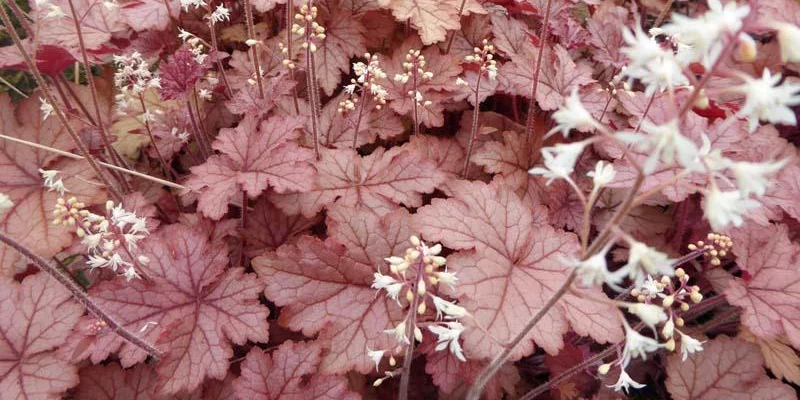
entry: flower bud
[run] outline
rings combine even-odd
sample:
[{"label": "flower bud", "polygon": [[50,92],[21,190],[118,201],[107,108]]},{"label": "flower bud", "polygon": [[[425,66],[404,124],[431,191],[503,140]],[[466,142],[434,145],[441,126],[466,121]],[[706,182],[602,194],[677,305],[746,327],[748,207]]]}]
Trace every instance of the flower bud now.
[{"label": "flower bud", "polygon": [[797,44],[800,43],[800,28],[793,24],[781,23],[777,35],[780,46],[781,56],[782,62],[800,62],[800,49]]},{"label": "flower bud", "polygon": [[666,296],[663,300],[662,305],[665,307],[670,307],[674,302],[674,296],[672,295],[668,296]]},{"label": "flower bud", "polygon": [[421,242],[419,238],[416,236],[411,236],[410,238],[410,242],[415,246],[420,246]]},{"label": "flower bud", "polygon": [[602,365],[598,367],[598,372],[600,375],[604,375],[608,373],[611,367],[611,363],[605,363],[607,364],[602,364]]},{"label": "flower bud", "polygon": [[751,36],[745,33],[739,34],[739,41],[737,51],[738,55],[742,61],[747,63],[752,62],[756,59],[757,53],[757,49],[755,41],[753,40]]},{"label": "flower bud", "polygon": [[422,302],[418,305],[417,312],[419,315],[423,315],[426,311],[426,303]]},{"label": "flower bud", "polygon": [[692,291],[690,295],[691,300],[695,303],[699,303],[703,299],[703,295],[700,293],[696,291]]},{"label": "flower bud", "polygon": [[676,346],[674,338],[670,338],[665,344],[665,348],[669,351],[671,352],[675,350],[675,346]]},{"label": "flower bud", "polygon": [[417,342],[421,342],[423,340],[423,336],[422,331],[418,328],[420,327],[414,327],[414,337]]}]

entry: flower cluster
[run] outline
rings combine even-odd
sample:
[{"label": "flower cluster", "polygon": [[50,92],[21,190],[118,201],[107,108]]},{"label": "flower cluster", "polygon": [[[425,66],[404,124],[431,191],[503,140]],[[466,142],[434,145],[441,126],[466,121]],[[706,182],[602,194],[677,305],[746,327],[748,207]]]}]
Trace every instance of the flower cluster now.
[{"label": "flower cluster", "polygon": [[408,95],[415,101],[417,105],[427,106],[433,103],[429,101],[425,101],[421,92],[417,89],[421,81],[428,80],[433,77],[433,73],[425,70],[426,63],[424,55],[421,54],[420,50],[411,49],[406,55],[406,61],[403,63],[404,73],[395,75],[394,80],[403,84],[408,83],[410,79],[414,85],[414,89],[408,91]]},{"label": "flower cluster", "polygon": [[727,236],[715,233],[709,233],[707,236],[707,241],[698,241],[687,246],[690,251],[695,251],[702,248],[704,256],[709,258],[710,265],[717,266],[721,265],[721,259],[727,256],[733,246],[733,240]]},{"label": "flower cluster", "polygon": [[[650,275],[637,287],[632,290],[631,294],[638,302],[617,302],[617,305],[635,316],[654,333],[654,338],[641,334],[623,318],[623,324],[626,332],[624,348],[621,357],[616,361],[601,365],[597,371],[601,374],[606,374],[612,366],[620,366],[620,376],[614,385],[609,386],[618,391],[644,387],[641,383],[636,382],[625,372],[632,359],[639,358],[646,360],[648,354],[663,348],[670,352],[676,349],[677,342],[680,342],[680,349],[684,362],[690,354],[701,351],[703,343],[680,330],[684,325],[684,321],[677,312],[687,312],[692,304],[699,303],[703,299],[699,286],[688,286],[689,276],[683,269],[679,268],[674,271],[674,277],[664,276],[657,280]],[[662,328],[656,332],[658,326]]]},{"label": "flower cluster", "polygon": [[178,37],[182,40],[181,41],[189,45],[190,52],[192,53],[194,59],[197,64],[204,64],[208,56],[209,55],[205,53],[207,45],[203,40],[191,33],[183,29],[179,29]]},{"label": "flower cluster", "polygon": [[[115,87],[120,91],[116,96],[117,105],[121,111],[130,106],[130,102],[132,98],[137,98],[148,88],[161,88],[161,79],[150,71],[150,65],[142,56],[139,52],[134,52],[129,55],[114,55],[113,59],[117,69],[114,76]],[[147,114],[144,119],[149,120]]]},{"label": "flower cluster", "polygon": [[370,63],[357,62],[353,64],[353,71],[357,78],[351,79],[350,84],[344,86],[344,91],[352,97],[339,103],[338,112],[343,113],[354,109],[359,100],[354,96],[356,91],[360,91],[364,99],[367,93],[371,94],[375,103],[375,109],[381,109],[386,103],[386,98],[388,94],[385,88],[376,81],[380,79],[385,79],[387,75],[380,67],[378,56],[367,53],[364,56]]},{"label": "flower cluster", "polygon": [[49,191],[53,191],[58,192],[60,196],[63,196],[65,192],[69,192],[64,185],[63,180],[58,177],[59,171],[57,170],[49,170],[39,169],[38,171],[42,176],[43,181],[44,179],[44,185]]},{"label": "flower cluster", "polygon": [[105,215],[96,214],[86,209],[86,205],[73,197],[66,199],[59,197],[54,207],[53,214],[53,224],[74,227],[76,235],[81,239],[81,243],[87,248],[87,263],[91,269],[100,268],[108,268],[115,272],[122,270],[121,275],[128,280],[140,277],[136,265],[147,265],[149,259],[143,255],[135,256],[138,244],[149,233],[146,224],[146,218],[125,210],[121,204],[115,205],[110,199],[105,206]]},{"label": "flower cluster", "polygon": [[[488,77],[492,81],[496,79],[498,72],[496,60],[494,58],[494,46],[485,38],[482,43],[484,45],[480,48],[477,47],[473,48],[473,54],[465,56],[464,60],[468,63],[473,63],[478,65],[481,73],[486,72]],[[466,81],[459,77],[456,82],[457,85],[465,86],[469,85]]]},{"label": "flower cluster", "polygon": [[322,41],[326,38],[325,28],[315,21],[319,12],[316,6],[309,7],[308,2],[300,6],[300,12],[294,15],[296,22],[292,24],[291,32],[305,37],[304,41],[301,45],[301,47],[313,53],[317,51],[317,40]]},{"label": "flower cluster", "polygon": [[[405,319],[393,328],[384,331],[396,339],[398,346],[392,350],[368,350],[368,355],[375,363],[378,370],[381,361],[388,353],[390,366],[394,367],[396,363],[395,355],[401,355],[404,349],[414,341],[421,342],[423,338],[423,327],[438,337],[436,351],[447,349],[459,360],[466,361],[459,339],[464,327],[457,319],[467,316],[466,309],[433,293],[432,290],[443,284],[453,289],[457,279],[454,273],[446,271],[446,258],[439,255],[442,249],[440,243],[430,247],[415,236],[411,236],[410,241],[413,246],[407,249],[402,257],[392,256],[385,259],[389,265],[389,274],[385,275],[379,271],[374,273],[373,288],[377,290],[384,290],[387,296],[397,302],[398,306],[409,309]],[[375,381],[375,386],[380,385],[383,381],[396,375],[398,371],[388,371],[384,377]],[[435,311],[435,317],[428,314],[429,306]],[[430,316],[429,321],[421,321],[425,315]],[[404,298],[406,304],[401,303]]]}]

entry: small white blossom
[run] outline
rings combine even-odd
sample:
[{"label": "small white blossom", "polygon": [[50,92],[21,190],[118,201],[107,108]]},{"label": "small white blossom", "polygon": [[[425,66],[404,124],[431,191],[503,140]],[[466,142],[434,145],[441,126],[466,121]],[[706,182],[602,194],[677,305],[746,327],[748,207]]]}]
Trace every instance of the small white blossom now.
[{"label": "small white blossom", "polygon": [[406,322],[402,320],[402,322],[395,327],[396,328],[388,329],[384,330],[384,332],[394,337],[397,342],[400,344],[410,345],[410,341],[406,334]]},{"label": "small white blossom", "polygon": [[461,86],[467,86],[469,85],[467,81],[466,81],[460,77],[457,77],[456,81],[456,85]]},{"label": "small white blossom", "polygon": [[198,8],[204,7],[208,4],[205,1],[201,0],[180,0],[181,6],[182,7],[184,11],[189,11],[190,6],[191,7]]},{"label": "small white blossom", "polygon": [[797,45],[800,43],[800,28],[794,24],[784,23],[779,23],[777,31],[777,35],[780,47],[782,61],[785,63],[789,62],[793,63],[800,62],[800,46]]},{"label": "small white blossom", "polygon": [[592,116],[585,108],[582,104],[576,88],[573,88],[570,96],[565,100],[565,104],[553,114],[553,118],[558,124],[545,135],[546,138],[557,132],[561,132],[566,139],[572,129],[576,129],[582,132],[588,132],[594,127],[596,122]]},{"label": "small white blossom", "polygon": [[451,353],[458,359],[465,362],[466,360],[461,346],[459,342],[459,338],[465,327],[461,323],[453,321],[454,322],[443,322],[444,326],[438,325],[429,325],[428,330],[437,335],[438,339],[436,349],[437,351],[441,351],[448,347]]},{"label": "small white blossom", "polygon": [[621,369],[620,375],[617,381],[614,385],[608,385],[607,387],[611,388],[616,391],[624,390],[627,394],[631,386],[632,388],[639,389],[645,387],[646,385],[639,383],[635,381],[628,375],[624,369]]},{"label": "small white blossom", "polygon": [[755,131],[759,120],[777,124],[796,125],[797,121],[792,107],[800,104],[800,84],[788,82],[778,85],[782,78],[781,74],[771,75],[769,70],[765,68],[759,80],[743,74],[739,75],[745,82],[733,89],[746,95],[745,103],[736,115],[748,118],[750,132]]},{"label": "small white blossom", "polygon": [[670,318],[664,325],[661,331],[662,334],[665,338],[669,339],[673,337],[675,329],[675,325],[673,319]]},{"label": "small white blossom", "polygon": [[0,193],[0,214],[13,207],[14,206],[14,202],[9,198],[9,196],[3,193]]},{"label": "small white blossom", "polygon": [[49,103],[48,103],[46,99],[45,99],[41,97],[39,98],[40,104],[40,110],[42,113],[42,119],[43,121],[47,119],[54,111],[54,107]]},{"label": "small white blossom", "polygon": [[453,290],[455,290],[455,285],[458,280],[458,278],[454,272],[449,272],[447,270],[443,271],[440,271],[436,273],[438,279],[440,283],[443,283],[449,286]]},{"label": "small white blossom", "polygon": [[787,164],[788,159],[775,162],[758,163],[746,162],[735,162],[730,165],[730,169],[733,173],[736,180],[737,187],[743,198],[747,196],[751,193],[761,196],[765,194],[770,182],[766,177],[779,171]]},{"label": "small white blossom", "polygon": [[661,295],[664,289],[663,285],[661,285],[654,280],[652,276],[648,275],[647,277],[637,288],[643,296],[647,299],[652,300]]},{"label": "small white blossom", "polygon": [[367,350],[368,356],[375,364],[377,372],[379,369],[380,362],[381,362],[384,356],[385,352],[385,350],[372,350],[368,348]]},{"label": "small white blossom", "polygon": [[670,259],[667,255],[641,242],[629,238],[630,245],[628,261],[622,268],[614,273],[620,275],[627,275],[639,285],[643,283],[646,275],[655,276],[665,275],[670,276],[674,276],[674,260]]},{"label": "small white blossom", "polygon": [[591,138],[587,140],[565,144],[559,143],[552,147],[546,147],[541,149],[545,168],[537,167],[530,169],[529,173],[535,175],[541,175],[548,179],[547,186],[555,179],[564,179],[571,180],[570,175],[573,173],[575,164],[586,146],[592,142]]},{"label": "small white blossom", "polygon": [[597,162],[594,170],[587,173],[587,177],[588,176],[593,178],[593,183],[595,190],[596,190],[611,183],[616,175],[616,171],[611,163],[606,163],[602,160]]},{"label": "small white blossom", "polygon": [[463,307],[457,305],[453,303],[434,295],[429,295],[432,299],[437,313],[436,318],[441,319],[443,313],[448,319],[457,318],[461,318],[467,315],[467,310]]},{"label": "small white blossom", "polygon": [[704,215],[709,222],[714,231],[721,231],[726,227],[730,225],[737,227],[743,225],[743,216],[751,210],[759,208],[761,204],[756,201],[748,198],[743,197],[739,191],[721,191],[713,184],[710,190],[706,191],[703,205]]},{"label": "small white blossom", "polygon": [[649,96],[657,91],[662,91],[680,85],[688,85],[688,80],[683,74],[683,68],[679,60],[672,51],[664,48],[653,38],[644,33],[637,23],[635,30],[623,29],[623,37],[627,45],[622,48],[621,52],[627,55],[630,61],[621,74],[629,78],[628,83],[634,79],[640,80],[646,87],[645,94]]},{"label": "small white blossom", "polygon": [[387,293],[386,295],[400,304],[398,296],[404,284],[398,281],[394,278],[390,276],[381,274],[380,272],[376,272],[373,274],[374,278],[371,288],[378,290],[384,289]]},{"label": "small white blossom", "polygon": [[679,331],[678,332],[680,335],[681,347],[682,361],[686,361],[689,355],[703,350],[702,344],[706,342],[701,342]]},{"label": "small white blossom", "polygon": [[626,142],[632,143],[640,151],[646,151],[651,153],[643,165],[644,173],[649,174],[654,172],[660,158],[666,164],[672,164],[676,158],[683,167],[690,168],[694,167],[698,156],[699,150],[694,142],[685,137],[680,133],[678,120],[674,119],[664,125],[655,125],[646,121],[642,121],[642,129],[647,135],[626,132],[618,133],[617,137]]},{"label": "small white blossom", "polygon": [[136,271],[132,266],[126,268],[124,273],[122,274],[128,282],[134,279],[140,278],[139,274]]},{"label": "small white blossom", "polygon": [[631,359],[636,358],[640,358],[645,361],[648,353],[654,352],[663,347],[657,340],[644,336],[640,334],[626,325],[625,327],[626,335],[621,364],[623,369],[627,367]]},{"label": "small white blossom", "polygon": [[63,197],[64,193],[70,191],[65,188],[62,178],[56,179],[59,172],[58,170],[47,170],[39,169],[38,171],[42,176],[44,180],[44,186],[50,191],[56,191]]},{"label": "small white blossom", "polygon": [[667,320],[667,316],[662,307],[653,304],[637,303],[631,303],[627,305],[628,311],[635,315],[646,325],[655,331],[655,326]]},{"label": "small white blossom", "polygon": [[230,20],[230,10],[226,8],[223,4],[219,4],[216,8],[211,14],[209,18],[212,24],[215,24],[223,21]]}]

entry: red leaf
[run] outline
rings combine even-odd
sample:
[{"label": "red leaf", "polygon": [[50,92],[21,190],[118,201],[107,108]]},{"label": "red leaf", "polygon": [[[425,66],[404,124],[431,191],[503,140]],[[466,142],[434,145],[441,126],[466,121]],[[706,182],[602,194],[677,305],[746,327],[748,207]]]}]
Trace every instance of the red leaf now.
[{"label": "red leaf", "polygon": [[299,130],[304,122],[303,118],[275,116],[258,124],[255,118],[247,116],[235,128],[220,129],[220,134],[212,147],[224,154],[211,156],[204,164],[191,168],[193,176],[186,182],[186,186],[194,190],[200,190],[198,208],[206,216],[213,219],[220,219],[225,213],[229,202],[239,191],[239,187],[247,192],[250,197],[257,197],[269,186],[279,193],[290,191],[307,191],[313,187],[314,170],[310,162],[313,158],[313,152],[296,144],[294,140],[299,136]]},{"label": "red leaf", "polygon": [[[464,348],[469,358],[491,358],[502,348],[497,343],[507,342],[522,329],[527,319],[538,311],[569,275],[569,269],[560,261],[560,257],[576,257],[578,250],[577,239],[573,234],[557,230],[546,224],[546,209],[540,206],[532,207],[519,198],[508,185],[461,181],[450,185],[455,197],[447,200],[434,199],[431,205],[421,208],[413,218],[415,228],[428,238],[460,251],[448,257],[448,265],[459,273],[458,288],[459,298],[476,318],[466,321],[467,329],[464,333]],[[601,342],[615,341],[622,337],[622,331],[613,314],[615,310],[570,294],[548,313],[514,352],[512,357],[516,359],[533,352],[533,340],[551,354],[556,354],[563,344],[561,335],[567,331],[568,320],[579,334],[591,336]],[[476,322],[487,329],[491,338],[474,326]],[[602,295],[598,290],[591,295]]]},{"label": "red leaf", "polygon": [[374,363],[367,357],[367,348],[389,348],[394,344],[383,331],[402,319],[402,312],[391,299],[377,294],[371,286],[376,266],[384,263],[383,258],[393,254],[401,254],[411,234],[408,211],[398,209],[381,217],[369,211],[338,206],[330,209],[328,218],[329,238],[325,241],[309,236],[301,237],[295,245],[284,245],[274,253],[255,258],[252,263],[255,270],[266,282],[266,296],[281,307],[280,323],[307,336],[317,335],[326,350],[323,354],[320,369],[322,373],[344,373],[352,369],[365,374],[374,368]]},{"label": "red leaf", "polygon": [[289,341],[282,344],[270,354],[256,347],[249,352],[246,359],[242,365],[242,375],[233,382],[234,389],[237,396],[243,399],[284,400],[326,399],[333,400],[357,400],[361,397],[348,389],[348,382],[345,377],[337,376],[326,376],[316,374],[321,359],[322,347],[316,342],[304,342],[296,343]]},{"label": "red leaf", "polygon": [[422,202],[422,193],[429,193],[445,179],[445,174],[438,170],[433,162],[410,150],[408,146],[401,146],[385,151],[381,148],[377,149],[370,155],[362,157],[351,149],[321,149],[321,159],[317,164],[317,177],[315,187],[304,193],[274,194],[270,196],[270,200],[287,213],[293,215],[300,213],[310,218],[323,208],[333,203],[350,206],[364,206],[380,214],[384,214],[396,208],[400,203],[412,207],[420,206]]},{"label": "red leaf", "polygon": [[751,224],[744,228],[735,230],[730,235],[735,244],[734,251],[737,256],[737,264],[751,275],[750,280],[732,279],[725,293],[729,303],[743,308],[742,322],[757,336],[766,339],[772,339],[784,334],[795,347],[800,347],[800,277],[798,273],[800,266],[800,247],[789,240],[787,227],[783,225],[761,227]]},{"label": "red leaf", "polygon": [[306,218],[301,215],[287,216],[265,198],[261,197],[255,206],[253,211],[249,214],[250,222],[245,232],[247,245],[246,252],[249,257],[254,257],[275,249],[284,244],[294,243],[300,236],[304,232],[320,221],[322,218]]},{"label": "red leaf", "polygon": [[183,45],[169,58],[168,62],[162,64],[159,69],[160,75],[160,85],[159,92],[163,98],[167,100],[180,99],[186,99],[190,92],[194,89],[196,84],[203,76],[208,68],[208,63],[202,64],[198,64],[188,45]]},{"label": "red leaf", "polygon": [[780,399],[785,400],[796,399],[793,388],[768,378],[763,368],[763,359],[757,346],[740,339],[732,339],[725,336],[720,336],[705,344],[702,352],[691,355],[686,361],[681,361],[681,354],[671,354],[668,359],[666,387],[675,400],[706,400],[727,399],[736,400],[759,399]]},{"label": "red leaf", "polygon": [[[553,110],[562,105],[565,96],[568,96],[573,87],[581,87],[596,81],[592,77],[592,69],[588,65],[575,63],[565,48],[556,44],[551,51],[547,51],[543,59],[536,99],[542,109],[547,110]],[[497,78],[506,89],[513,94],[529,97],[533,80],[535,63],[530,62],[536,59],[539,49],[524,47],[525,53],[516,57],[512,57],[512,61],[504,64]]]},{"label": "red leaf", "polygon": [[[142,251],[151,261],[144,271],[151,279],[128,282],[121,280],[103,282],[90,290],[90,294],[103,309],[108,310],[130,331],[139,332],[149,323],[155,322],[139,335],[153,343],[157,337],[161,349],[169,352],[156,368],[159,378],[159,391],[166,394],[195,390],[208,377],[224,379],[228,369],[228,360],[233,354],[231,344],[243,345],[247,341],[266,342],[268,338],[267,308],[257,302],[264,285],[252,274],[245,274],[243,268],[225,269],[228,263],[225,244],[221,241],[210,242],[205,232],[178,224],[163,228],[143,242]],[[146,353],[111,333],[94,336],[88,352],[80,357],[89,356],[94,364],[102,361],[112,353],[118,353],[124,368],[145,360]],[[86,333],[74,333],[72,342],[78,342]]]},{"label": "red leaf", "polygon": [[122,17],[128,25],[137,31],[156,30],[165,30],[168,26],[171,18],[178,18],[181,8],[181,3],[177,0],[169,0],[165,2],[164,0],[130,0],[120,6]]},{"label": "red leaf", "polygon": [[[88,204],[104,201],[103,192],[92,182],[96,179],[84,161],[58,161],[59,157],[49,152],[3,140],[0,145],[0,192],[8,195],[14,203],[14,207],[0,215],[0,229],[23,244],[34,252],[46,258],[53,256],[71,243],[74,237],[67,227],[52,225],[51,220],[52,211],[59,193],[47,191],[43,186],[40,168],[61,170],[59,177],[63,179],[69,196],[74,196]],[[21,139],[64,150],[71,150],[74,146],[66,131],[54,116],[43,121],[39,109],[39,103],[35,96],[24,101],[15,109],[8,96],[1,96],[0,101],[0,131]],[[20,259],[19,254],[4,245],[0,245],[0,274],[13,277],[15,262]]]},{"label": "red leaf", "polygon": [[68,334],[83,314],[83,307],[71,300],[71,294],[59,283],[43,272],[27,277],[19,284],[5,277],[0,277],[0,350],[0,389],[3,399],[58,399],[63,391],[78,384],[77,367],[58,357],[54,350],[65,342]]}]

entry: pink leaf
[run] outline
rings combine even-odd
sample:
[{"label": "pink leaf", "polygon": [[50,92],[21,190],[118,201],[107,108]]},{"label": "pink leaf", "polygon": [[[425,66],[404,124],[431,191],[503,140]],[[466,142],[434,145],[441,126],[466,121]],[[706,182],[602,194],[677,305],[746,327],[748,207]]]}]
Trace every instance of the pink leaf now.
[{"label": "pink leaf", "polygon": [[[464,333],[464,345],[467,356],[474,358],[490,358],[501,349],[497,342],[507,342],[522,329],[526,320],[540,309],[553,293],[567,278],[569,270],[561,261],[561,257],[576,257],[578,250],[577,239],[573,234],[557,230],[546,224],[545,208],[537,205],[532,209],[515,194],[508,185],[459,182],[450,185],[455,197],[447,200],[434,199],[431,205],[421,208],[414,217],[414,225],[427,239],[440,242],[453,249],[464,250],[448,257],[448,266],[458,272],[459,279],[458,288],[459,298],[475,317]],[[569,295],[549,312],[514,352],[512,357],[516,359],[532,352],[534,341],[550,353],[557,353],[563,344],[561,336],[568,330],[568,319],[579,334],[588,334],[600,342],[617,340],[622,337],[622,332],[611,308],[594,305],[588,309],[586,302]],[[476,327],[475,322],[485,327],[492,339]]]},{"label": "pink leaf", "polygon": [[247,115],[236,128],[223,128],[213,146],[223,154],[209,157],[206,163],[192,168],[192,177],[185,183],[190,189],[201,190],[198,206],[202,213],[212,219],[220,219],[227,210],[228,202],[237,194],[239,186],[251,197],[259,196],[269,186],[279,193],[290,191],[306,191],[312,188],[314,171],[310,162],[313,158],[313,152],[296,144],[295,141],[304,122],[303,118],[275,116],[258,124],[256,119]]},{"label": "pink leaf", "polygon": [[411,25],[419,31],[420,38],[425,45],[429,45],[441,41],[445,40],[447,31],[459,29],[460,25],[459,6],[460,2],[457,0],[395,0],[390,2],[390,6],[393,14],[399,21],[405,21],[410,20]]},{"label": "pink leaf", "polygon": [[362,157],[352,150],[346,149],[333,150],[325,149],[321,150],[322,158],[317,164],[317,177],[315,186],[305,193],[274,194],[269,197],[279,208],[292,215],[300,213],[310,218],[323,208],[333,203],[351,206],[364,206],[380,214],[384,214],[396,208],[400,204],[412,207],[420,206],[422,202],[422,194],[432,192],[437,185],[444,181],[445,175],[437,169],[435,164],[405,146],[401,146],[385,151],[381,148],[377,149],[370,155]]},{"label": "pink leaf", "polygon": [[681,354],[673,354],[668,357],[666,388],[675,400],[704,400],[729,399],[736,400],[759,399],[778,399],[787,400],[796,398],[793,388],[769,379],[763,368],[763,359],[757,346],[740,339],[734,339],[724,336],[720,336],[705,343],[703,351],[692,355],[685,361],[681,361]]},{"label": "pink leaf", "polygon": [[[123,20],[121,12],[119,7],[108,7],[103,4],[103,0],[72,0],[80,23],[82,36],[85,47],[90,53],[109,53],[110,40],[114,34],[126,31],[127,27]],[[48,3],[57,6],[67,15],[56,20],[45,16],[50,10],[49,6],[33,7],[33,13],[36,24],[37,39],[38,43],[56,45],[67,50],[77,59],[81,59],[79,40],[70,8],[69,0],[53,0]]]},{"label": "pink leaf", "polygon": [[[0,215],[0,229],[26,246],[35,253],[47,258],[51,257],[73,242],[73,234],[66,227],[53,225],[51,221],[53,207],[59,195],[44,188],[39,168],[60,170],[59,178],[63,179],[70,195],[89,204],[104,201],[104,195],[93,182],[95,178],[84,161],[61,160],[52,153],[4,140],[0,144],[0,192],[7,194],[14,203],[14,207]],[[0,101],[0,131],[12,136],[63,150],[70,150],[75,146],[55,116],[42,121],[38,100],[34,97],[24,101],[15,109],[8,96],[1,96]],[[14,276],[14,263],[21,258],[18,253],[4,245],[0,245],[0,266],[2,275]]]},{"label": "pink leaf", "polygon": [[361,57],[367,51],[364,37],[367,32],[363,25],[345,10],[339,9],[334,1],[331,13],[322,23],[325,28],[326,37],[321,46],[319,46],[314,58],[319,84],[326,95],[331,96],[338,87],[341,81],[342,74],[350,74],[350,58],[355,57]]},{"label": "pink leaf", "polygon": [[260,255],[267,251],[272,251],[284,244],[292,244],[306,231],[321,220],[321,218],[306,218],[301,215],[288,216],[283,213],[263,196],[256,204],[253,211],[249,215],[248,229],[244,232],[247,238],[246,243],[246,251],[248,256],[253,257]]},{"label": "pink leaf", "polygon": [[63,391],[78,384],[77,367],[58,357],[54,350],[65,342],[68,334],[83,313],[83,308],[72,300],[71,294],[58,282],[44,272],[27,277],[19,284],[4,277],[0,277],[0,346],[0,392],[4,399],[58,399]]},{"label": "pink leaf", "polygon": [[766,339],[771,339],[784,334],[795,347],[800,346],[800,282],[797,271],[800,266],[800,247],[789,240],[787,227],[782,225],[761,227],[751,224],[744,228],[735,230],[730,235],[735,244],[734,251],[737,256],[737,262],[741,268],[747,271],[750,276],[749,280],[732,279],[725,293],[729,303],[743,308],[742,322],[757,336]]},{"label": "pink leaf", "polygon": [[289,340],[269,354],[258,348],[253,348],[248,354],[242,366],[242,375],[233,382],[236,395],[240,398],[271,400],[292,400],[317,399],[340,400],[357,400],[361,397],[348,389],[348,381],[345,377],[318,375],[317,370],[321,360],[322,347],[317,342],[305,342],[295,343]]},{"label": "pink leaf", "polygon": [[599,7],[587,24],[587,29],[591,36],[589,43],[598,50],[592,53],[594,59],[603,64],[610,67],[619,68],[623,66],[625,62],[625,58],[620,52],[621,47],[625,45],[622,35],[622,29],[628,25],[628,10],[623,7],[617,6],[610,2],[604,2]]},{"label": "pink leaf", "polygon": [[393,254],[402,254],[411,233],[408,211],[398,209],[381,217],[369,211],[338,206],[330,209],[328,225],[330,237],[325,241],[309,236],[301,237],[295,245],[284,245],[274,253],[253,259],[253,267],[266,283],[266,297],[281,307],[280,323],[307,336],[316,335],[326,349],[323,354],[320,369],[322,373],[343,373],[350,370],[366,373],[375,368],[374,364],[367,356],[367,348],[388,348],[393,344],[383,331],[401,319],[401,311],[391,299],[377,293],[371,286],[376,266],[383,264],[383,258]]},{"label": "pink leaf", "polygon": [[178,19],[181,7],[180,1],[176,0],[131,0],[120,5],[122,16],[126,23],[132,27],[135,31],[159,30],[163,30],[167,28],[172,18]]},{"label": "pink leaf", "polygon": [[[195,390],[207,377],[223,380],[228,370],[228,359],[233,356],[232,344],[242,345],[247,341],[266,342],[268,338],[267,317],[269,313],[267,308],[258,302],[258,295],[264,287],[253,274],[245,274],[242,268],[225,269],[228,263],[225,244],[221,241],[210,242],[205,232],[177,224],[163,228],[149,237],[142,246],[143,253],[151,260],[144,271],[151,279],[127,282],[120,280],[103,282],[89,291],[101,308],[108,310],[128,329],[140,333],[144,339],[154,342],[158,337],[158,346],[169,353],[157,366],[159,392],[166,394]],[[145,360],[146,355],[142,350],[129,344],[110,332],[95,336],[87,336],[81,332],[75,334],[74,343],[84,338],[91,341],[89,349],[79,357],[89,356],[93,362],[97,363],[117,352],[124,368]]]}]

